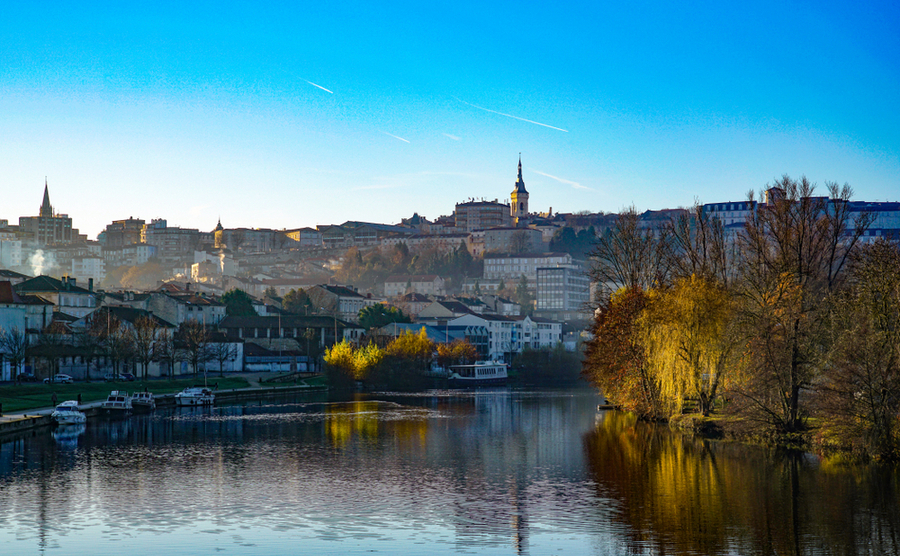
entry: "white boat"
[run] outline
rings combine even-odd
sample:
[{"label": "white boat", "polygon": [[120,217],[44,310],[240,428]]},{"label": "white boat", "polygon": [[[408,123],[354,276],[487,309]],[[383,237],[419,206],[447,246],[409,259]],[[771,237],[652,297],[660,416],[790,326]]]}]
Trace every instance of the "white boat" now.
[{"label": "white boat", "polygon": [[54,423],[62,425],[67,424],[80,424],[86,422],[86,415],[79,409],[77,401],[73,400],[69,400],[61,403],[57,406],[51,415],[51,419]]},{"label": "white boat", "polygon": [[156,406],[153,394],[145,391],[146,392],[136,392],[131,396],[132,409],[134,413],[148,413],[154,410]]},{"label": "white boat", "polygon": [[474,364],[464,365],[451,365],[448,381],[449,386],[454,387],[472,387],[490,385],[504,384],[508,378],[507,367],[507,363],[492,361],[482,361]]},{"label": "white boat", "polygon": [[110,393],[106,401],[102,402],[101,407],[101,411],[104,415],[112,417],[121,416],[126,416],[131,413],[132,407],[132,403],[131,398],[126,391],[115,390]]},{"label": "white boat", "polygon": [[175,395],[176,405],[181,406],[189,406],[212,405],[214,402],[214,395],[210,389],[206,387],[190,387],[185,389],[181,392]]}]

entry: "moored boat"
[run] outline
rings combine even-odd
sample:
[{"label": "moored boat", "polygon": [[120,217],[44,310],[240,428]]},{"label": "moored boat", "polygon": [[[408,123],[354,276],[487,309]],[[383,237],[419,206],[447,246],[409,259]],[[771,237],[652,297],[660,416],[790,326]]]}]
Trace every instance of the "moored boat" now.
[{"label": "moored boat", "polygon": [[132,411],[135,413],[150,413],[156,408],[155,400],[152,393],[145,391],[143,392],[136,392],[131,396]]},{"label": "moored boat", "polygon": [[474,364],[462,365],[451,365],[448,383],[449,387],[472,387],[505,384],[508,378],[507,367],[507,363],[492,361],[482,361]]},{"label": "moored boat", "polygon": [[191,406],[212,405],[214,402],[214,395],[211,389],[197,386],[199,387],[190,387],[175,395],[176,405],[181,406]]},{"label": "moored boat", "polygon": [[86,422],[86,415],[79,409],[77,401],[73,400],[68,400],[57,405],[51,416],[51,420],[56,424],[62,425],[67,424],[82,424]]},{"label": "moored boat", "polygon": [[125,391],[114,390],[109,395],[107,399],[101,405],[100,409],[102,414],[109,417],[123,417],[129,415],[132,410],[132,405],[131,396]]}]

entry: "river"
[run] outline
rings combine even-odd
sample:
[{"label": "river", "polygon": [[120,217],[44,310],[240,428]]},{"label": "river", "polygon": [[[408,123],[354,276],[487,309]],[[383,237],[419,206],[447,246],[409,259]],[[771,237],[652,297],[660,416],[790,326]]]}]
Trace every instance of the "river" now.
[{"label": "river", "polygon": [[597,411],[598,396],[588,390],[498,390],[465,392],[437,391],[424,394],[365,394],[351,400],[330,399],[324,394],[203,409],[174,409],[120,421],[90,421],[86,427],[0,441],[0,554],[184,555],[207,554],[518,554],[677,555],[724,554],[835,555],[900,553],[900,494],[896,469],[874,467],[846,468],[828,465],[811,456],[725,442],[697,441],[615,412]]}]

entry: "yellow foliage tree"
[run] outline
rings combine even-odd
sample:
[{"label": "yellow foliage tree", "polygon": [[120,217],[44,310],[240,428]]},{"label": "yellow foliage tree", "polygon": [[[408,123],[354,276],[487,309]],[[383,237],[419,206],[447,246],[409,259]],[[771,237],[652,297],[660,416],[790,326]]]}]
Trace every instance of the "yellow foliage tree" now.
[{"label": "yellow foliage tree", "polygon": [[700,413],[707,415],[712,410],[730,362],[736,337],[732,330],[735,312],[732,299],[728,292],[709,280],[693,275],[687,278],[677,280],[671,288],[650,290],[648,304],[639,320],[639,327],[651,371],[658,385],[661,398],[671,414],[681,413],[685,399],[696,399]]}]

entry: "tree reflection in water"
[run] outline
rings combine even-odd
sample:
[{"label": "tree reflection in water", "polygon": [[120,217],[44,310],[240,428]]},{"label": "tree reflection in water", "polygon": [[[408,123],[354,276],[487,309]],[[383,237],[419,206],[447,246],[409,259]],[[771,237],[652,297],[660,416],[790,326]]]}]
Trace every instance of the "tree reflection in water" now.
[{"label": "tree reflection in water", "polygon": [[768,554],[789,555],[822,554],[900,554],[900,474],[897,470],[874,467],[832,467],[807,454],[770,449],[730,442],[696,440],[663,427],[637,421],[632,415],[607,411],[600,416],[596,429],[584,436],[585,457],[599,495],[619,507],[613,519],[620,522],[631,554]]}]

